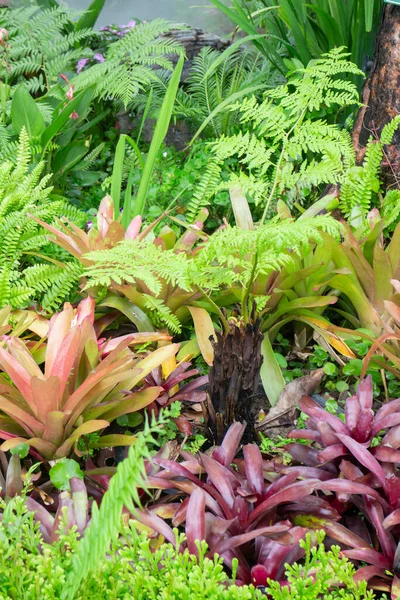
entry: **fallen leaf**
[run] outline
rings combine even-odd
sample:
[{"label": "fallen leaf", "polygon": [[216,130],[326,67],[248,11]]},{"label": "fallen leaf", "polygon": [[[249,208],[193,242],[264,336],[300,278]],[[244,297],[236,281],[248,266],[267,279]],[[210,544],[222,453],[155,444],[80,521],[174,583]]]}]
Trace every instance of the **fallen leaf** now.
[{"label": "fallen leaf", "polygon": [[294,380],[287,384],[281,393],[276,404],[256,426],[256,430],[264,430],[265,428],[278,427],[284,424],[293,424],[296,413],[298,410],[297,405],[303,395],[310,396],[315,392],[319,385],[324,374],[323,368],[311,372],[310,374]]}]

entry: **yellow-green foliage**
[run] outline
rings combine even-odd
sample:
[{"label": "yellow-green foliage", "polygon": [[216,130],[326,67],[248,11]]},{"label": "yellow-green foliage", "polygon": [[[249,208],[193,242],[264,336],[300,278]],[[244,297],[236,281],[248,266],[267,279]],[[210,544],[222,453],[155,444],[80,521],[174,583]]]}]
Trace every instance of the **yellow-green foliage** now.
[{"label": "yellow-green foliage", "polygon": [[[45,231],[27,215],[30,213],[47,222],[52,222],[55,216],[66,217],[82,226],[85,221],[84,214],[67,203],[64,198],[58,197],[54,199],[51,196],[52,188],[48,186],[50,176],[41,177],[44,165],[40,163],[32,168],[30,164],[31,155],[28,137],[24,129],[21,133],[16,163],[6,161],[0,164],[0,307],[7,305],[17,308],[25,307],[29,302],[39,301],[46,310],[54,308],[67,298],[77,280],[80,269],[79,263],[70,261],[64,265],[51,259],[52,246],[49,242]],[[47,254],[51,260],[47,261],[41,256]]]}]

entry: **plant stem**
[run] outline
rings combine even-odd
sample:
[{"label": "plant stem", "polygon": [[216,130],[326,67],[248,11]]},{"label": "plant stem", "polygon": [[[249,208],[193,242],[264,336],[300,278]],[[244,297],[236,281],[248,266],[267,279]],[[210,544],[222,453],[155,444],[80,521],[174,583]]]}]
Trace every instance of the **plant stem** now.
[{"label": "plant stem", "polygon": [[274,182],[265,207],[261,220],[259,224],[260,226],[264,224],[267,214],[269,208],[272,200],[275,194],[276,189],[278,185],[278,174],[281,167],[282,162],[285,148],[285,144],[288,140],[290,136],[303,119],[306,113],[306,109],[303,110],[296,121],[291,128],[286,134],[282,146],[281,152],[276,166],[276,170]]},{"label": "plant stem", "polygon": [[274,182],[265,207],[261,220],[259,224],[260,226],[264,224],[267,214],[270,205],[275,193],[278,183],[278,173],[280,169],[283,158],[283,157],[285,145],[284,142],[282,148],[279,158],[278,162],[276,166],[276,172]]},{"label": "plant stem", "polygon": [[248,306],[248,301],[250,293],[250,290],[252,286],[254,279],[255,272],[258,260],[258,248],[256,248],[253,259],[252,269],[250,275],[248,283],[243,290],[243,294],[241,304],[241,311],[245,324],[247,324],[249,319]]}]

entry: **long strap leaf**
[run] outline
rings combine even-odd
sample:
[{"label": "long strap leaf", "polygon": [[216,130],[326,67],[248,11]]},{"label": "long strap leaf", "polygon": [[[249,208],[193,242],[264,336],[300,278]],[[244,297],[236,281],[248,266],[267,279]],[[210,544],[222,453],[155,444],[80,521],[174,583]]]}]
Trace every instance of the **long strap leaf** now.
[{"label": "long strap leaf", "polygon": [[[129,143],[133,149],[138,160],[140,167],[144,168],[144,163],[142,155],[135,141],[126,134],[121,134],[116,148],[111,185],[111,194],[114,204],[114,218],[118,220],[120,209],[120,201],[123,176],[123,168],[124,164],[126,143]],[[126,197],[125,199],[123,219],[122,219],[124,227],[127,228],[130,220],[130,207],[126,203]],[[135,163],[133,159],[129,179],[132,179],[133,170]],[[131,188],[130,182],[129,180],[127,189]]]},{"label": "long strap leaf", "polygon": [[93,28],[105,4],[105,0],[93,0],[89,7],[87,9],[76,24],[76,30],[89,29]]},{"label": "long strap leaf", "polygon": [[170,80],[157,122],[148,154],[142,176],[137,196],[135,200],[131,216],[135,216],[143,213],[145,207],[146,199],[156,159],[161,146],[167,133],[171,118],[177,92],[184,63],[184,57],[181,56]]}]

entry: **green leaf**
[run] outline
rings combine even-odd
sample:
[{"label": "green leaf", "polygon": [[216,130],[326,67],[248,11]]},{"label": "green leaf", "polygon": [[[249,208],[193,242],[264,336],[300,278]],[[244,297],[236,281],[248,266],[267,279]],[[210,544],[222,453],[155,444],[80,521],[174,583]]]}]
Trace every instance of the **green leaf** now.
[{"label": "green leaf", "polygon": [[17,454],[21,459],[25,458],[28,455],[29,451],[29,444],[25,443],[22,443],[10,449],[10,453],[13,455]]},{"label": "green leaf", "polygon": [[78,31],[84,29],[92,29],[94,26],[105,4],[105,0],[93,0],[90,5],[81,17],[77,23],[75,28],[77,32]]},{"label": "green leaf", "polygon": [[52,169],[54,174],[63,174],[70,170],[79,163],[82,158],[88,153],[89,149],[84,142],[80,142],[76,143],[72,143],[58,151],[55,155],[52,165]]},{"label": "green leaf", "polygon": [[184,63],[184,57],[181,56],[169,82],[157,122],[143,172],[137,196],[132,207],[131,216],[135,216],[143,214],[146,202],[148,192],[155,163],[157,157],[161,146],[167,133],[171,118],[177,92]]},{"label": "green leaf", "polygon": [[[63,108],[52,122],[43,132],[41,138],[41,143],[44,150],[48,144],[53,138],[56,135],[62,130],[65,124],[71,122],[70,117],[75,110],[79,116],[79,120],[83,119],[86,115],[90,105],[95,90],[95,86],[92,86],[80,92]],[[59,107],[55,109],[54,114],[58,114]]]},{"label": "green leaf", "polygon": [[62,458],[51,468],[49,473],[52,484],[58,489],[63,491],[70,489],[70,481],[73,477],[77,477],[83,480],[84,479],[84,475],[78,463],[74,459]]},{"label": "green leaf", "polygon": [[25,128],[30,139],[41,136],[46,128],[44,118],[34,100],[26,88],[22,86],[18,86],[14,94],[11,105],[11,117],[13,127],[17,133],[20,133],[23,128]]},{"label": "green leaf", "polygon": [[117,144],[114,161],[111,183],[111,190],[110,194],[113,200],[114,206],[114,218],[116,221],[119,217],[121,189],[123,176],[123,168],[125,156],[125,140],[126,136],[122,134],[119,139]]},{"label": "green leaf", "polygon": [[211,0],[213,4],[246,33],[251,36],[254,36],[253,42],[256,48],[268,58],[272,62],[275,67],[283,73],[281,66],[282,64],[282,56],[279,54],[278,45],[275,40],[285,45],[290,52],[297,54],[295,48],[282,39],[270,34],[265,36],[264,40],[258,40],[256,37],[259,33],[254,23],[236,0],[233,0],[234,8],[230,8],[220,0]]},{"label": "green leaf", "polygon": [[349,385],[344,381],[338,381],[336,384],[336,388],[339,393],[341,393],[348,390],[349,389]]},{"label": "green leaf", "polygon": [[337,371],[337,367],[332,363],[328,362],[323,367],[325,374],[331,376],[335,375]]},{"label": "green leaf", "polygon": [[371,32],[373,23],[373,19],[375,4],[376,0],[364,0],[365,8],[365,28],[366,32]]},{"label": "green leaf", "polygon": [[261,369],[261,378],[264,390],[272,407],[277,403],[280,394],[283,390],[285,386],[285,381],[269,338],[268,335],[265,335],[261,346],[261,353],[263,357],[263,363]]},{"label": "green leaf", "polygon": [[98,306],[106,306],[118,310],[126,316],[129,320],[135,324],[139,332],[153,332],[154,328],[149,318],[140,308],[127,299],[116,296],[107,296]]},{"label": "green leaf", "polygon": [[292,0],[280,0],[280,7],[279,15],[286,24],[291,32],[295,41],[301,60],[306,65],[312,58],[321,54],[321,49],[319,46],[307,16],[306,11],[301,2],[292,3]]},{"label": "green leaf", "polygon": [[[138,160],[141,170],[144,166],[144,160],[139,148],[134,140],[125,134],[121,134],[117,144],[114,161],[111,183],[111,195],[114,205],[114,217],[116,221],[119,217],[121,192],[123,177],[123,171],[125,156],[125,151],[126,143],[130,144],[134,151],[134,153]],[[131,208],[130,204],[131,200],[130,195],[131,184],[130,180],[132,179],[134,173],[135,161],[132,159],[131,167],[126,192],[126,196],[124,204],[124,208],[122,218],[122,223],[125,229],[128,228],[131,218]]]},{"label": "green leaf", "polygon": [[343,374],[347,376],[349,375],[360,376],[360,375],[362,371],[363,363],[361,359],[352,359],[343,368]]},{"label": "green leaf", "polygon": [[275,352],[274,355],[276,359],[278,364],[281,368],[286,369],[288,365],[286,358],[281,354]]},{"label": "green leaf", "polygon": [[72,170],[74,178],[80,186],[91,186],[98,182],[103,172],[97,171],[86,171],[79,169],[79,165],[77,165],[78,168]]},{"label": "green leaf", "polygon": [[130,414],[121,416],[116,419],[117,424],[123,427],[130,427],[134,428],[141,424],[142,423],[144,419],[142,414],[140,413],[132,413]]},{"label": "green leaf", "polygon": [[58,7],[59,5],[57,1],[58,0],[37,0],[37,4],[42,8],[45,9],[49,9]]}]

